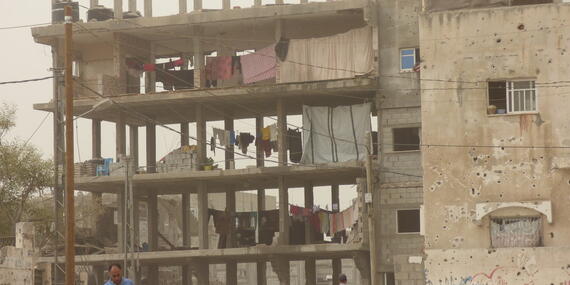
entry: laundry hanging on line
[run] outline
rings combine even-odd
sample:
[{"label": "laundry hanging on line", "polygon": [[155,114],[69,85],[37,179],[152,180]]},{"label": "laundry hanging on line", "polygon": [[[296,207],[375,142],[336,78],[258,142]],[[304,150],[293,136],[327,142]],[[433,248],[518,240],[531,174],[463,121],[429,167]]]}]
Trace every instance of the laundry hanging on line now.
[{"label": "laundry hanging on line", "polygon": [[276,78],[277,60],[275,49],[275,43],[269,46],[250,54],[244,55],[240,57],[241,69],[243,77],[243,84],[249,84],[269,79]]}]

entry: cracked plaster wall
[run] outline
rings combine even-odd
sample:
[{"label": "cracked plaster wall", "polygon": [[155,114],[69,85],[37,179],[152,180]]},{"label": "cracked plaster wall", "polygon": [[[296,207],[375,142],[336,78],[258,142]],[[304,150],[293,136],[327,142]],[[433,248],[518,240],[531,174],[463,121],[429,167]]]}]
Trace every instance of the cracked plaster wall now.
[{"label": "cracked plaster wall", "polygon": [[[423,157],[426,222],[426,249],[475,248],[486,248],[490,247],[489,228],[489,217],[484,218],[480,226],[473,223],[476,203],[552,200],[553,224],[544,223],[544,246],[564,246],[570,239],[570,170],[552,168],[554,158],[567,156],[568,149],[526,148],[524,146],[570,146],[570,124],[568,120],[568,106],[570,102],[570,86],[562,84],[539,84],[567,80],[570,70],[570,4],[549,4],[425,14],[420,19],[420,37],[422,49],[422,139],[425,146],[422,150]],[[522,115],[487,115],[487,79],[517,79],[534,77],[538,85],[538,113]],[[508,208],[489,215],[539,215],[528,209]],[[505,147],[475,147],[496,145]],[[444,147],[436,145],[453,145],[456,147]]]}]

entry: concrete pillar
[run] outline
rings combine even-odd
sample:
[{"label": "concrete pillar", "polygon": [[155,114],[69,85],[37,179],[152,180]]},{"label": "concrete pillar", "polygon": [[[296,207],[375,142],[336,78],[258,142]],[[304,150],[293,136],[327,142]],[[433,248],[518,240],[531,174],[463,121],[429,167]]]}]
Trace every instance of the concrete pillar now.
[{"label": "concrete pillar", "polygon": [[95,159],[97,158],[101,158],[101,120],[92,119],[92,158]]},{"label": "concrete pillar", "polygon": [[209,249],[209,243],[208,224],[209,220],[208,205],[208,197],[207,186],[204,182],[200,182],[198,188],[198,213],[199,227],[198,231],[199,237],[199,249]]},{"label": "concrete pillar", "polygon": [[[200,38],[201,34],[201,30],[198,26],[194,30],[195,36],[193,39],[194,63],[194,88],[200,88],[204,86],[205,79],[204,68],[204,54]],[[200,2],[201,7],[201,0],[194,0],[196,6],[196,2]],[[196,8],[195,6],[195,10],[197,10]]]},{"label": "concrete pillar", "polygon": [[139,165],[139,141],[138,130],[138,126],[134,125],[129,125],[129,133],[130,153],[131,161],[134,166],[135,171],[138,169]]},{"label": "concrete pillar", "polygon": [[[135,249],[139,247],[140,247],[140,198],[139,196],[135,196],[134,198],[133,196],[133,206],[134,212],[133,220],[134,226],[133,224],[134,231],[134,235]],[[138,277],[141,274],[137,274]]]},{"label": "concrete pillar", "polygon": [[152,0],[144,0],[144,17],[152,17],[152,10],[153,12],[152,5]]},{"label": "concrete pillar", "polygon": [[[331,189],[331,190],[332,212],[337,213],[340,211],[339,186],[340,185],[333,185],[332,184]],[[342,263],[340,258],[333,258],[332,261],[333,276],[333,280],[332,284],[335,285],[339,285],[339,276],[342,272]]]},{"label": "concrete pillar", "polygon": [[272,265],[272,267],[277,276],[279,280],[279,284],[282,285],[290,285],[290,265],[289,260],[283,259],[276,259],[278,260],[273,260],[271,261]]},{"label": "concrete pillar", "polygon": [[226,285],[236,285],[238,284],[237,271],[237,262],[235,261],[230,261],[226,263]]},{"label": "concrete pillar", "polygon": [[117,236],[118,248],[121,253],[125,251],[124,243],[126,238],[128,238],[124,236],[124,228],[126,220],[126,218],[124,214],[125,210],[125,196],[124,194],[121,190],[120,192],[116,194],[117,208]]},{"label": "concrete pillar", "polygon": [[314,258],[308,258],[306,259],[305,260],[305,275],[306,285],[316,285],[317,280],[316,267],[316,259]]},{"label": "concrete pillar", "polygon": [[186,14],[188,11],[187,4],[187,0],[179,0],[179,14]]},{"label": "concrete pillar", "polygon": [[[233,165],[234,168],[235,166],[235,149],[233,145],[227,145],[225,149],[225,169],[231,169]],[[225,130],[230,131],[234,131],[234,122],[233,118],[224,118],[224,124]]]},{"label": "concrete pillar", "polygon": [[223,1],[222,4],[223,9],[226,10],[231,9],[231,0],[221,0]]},{"label": "concrete pillar", "polygon": [[203,262],[195,265],[196,271],[196,278],[197,276],[198,285],[208,285],[210,284],[209,279],[209,264],[205,262]]},{"label": "concrete pillar", "polygon": [[202,0],[194,0],[194,11],[198,11],[202,10]]},{"label": "concrete pillar", "polygon": [[266,272],[267,270],[266,261],[258,261],[256,265],[257,267],[256,273],[257,277],[257,285],[267,285],[267,279]]},{"label": "concrete pillar", "polygon": [[[183,245],[186,249],[191,247],[191,230],[190,226],[191,216],[190,206],[191,204],[190,198],[191,196],[189,192],[182,193],[182,231]],[[191,271],[191,266],[188,264],[184,264],[182,267],[182,284],[185,285],[191,284],[192,280]]]},{"label": "concrete pillar", "polygon": [[[263,167],[264,165],[264,152],[260,145],[256,145],[256,163],[257,167]],[[262,130],[264,126],[264,120],[263,116],[257,116],[256,119],[256,138],[262,137]]]},{"label": "concrete pillar", "polygon": [[180,124],[180,132],[181,146],[184,146],[189,145],[189,123],[187,122],[185,122]]},{"label": "concrete pillar", "polygon": [[146,164],[147,172],[150,173],[156,173],[156,125],[152,123],[147,123],[146,126],[146,160],[147,158]]},{"label": "concrete pillar", "polygon": [[282,175],[278,178],[279,196],[279,245],[289,245],[289,236],[290,232],[289,223],[289,214],[288,193],[288,189],[285,183],[285,179]]},{"label": "concrete pillar", "polygon": [[100,265],[97,265],[93,266],[93,272],[94,280],[96,283],[97,284],[103,284],[107,279],[108,281],[108,277],[106,274],[106,270],[105,266]]},{"label": "concrete pillar", "polygon": [[90,0],[90,8],[94,8],[95,6],[99,5],[98,0]]},{"label": "concrete pillar", "polygon": [[[314,196],[313,185],[309,182],[308,181],[304,188],[304,192],[305,208],[312,209],[314,205]],[[309,221],[305,221],[305,244],[311,244],[314,240],[313,233],[314,231]]]},{"label": "concrete pillar", "polygon": [[[156,74],[155,72],[147,71],[145,74],[145,93],[152,93],[156,92]],[[156,62],[156,58],[155,54],[156,50],[156,44],[152,43],[150,43],[149,53],[148,60],[149,63],[154,63]],[[145,17],[152,17],[152,0],[145,0]],[[147,9],[151,9],[148,12]],[[148,16],[147,13],[151,13]]]},{"label": "concrete pillar", "polygon": [[116,159],[117,163],[120,160],[121,156],[126,155],[126,127],[124,115],[122,112],[119,119],[116,123]]},{"label": "concrete pillar", "polygon": [[262,6],[262,0],[254,0],[254,7],[257,7]]},{"label": "concrete pillar", "polygon": [[278,161],[280,166],[287,166],[287,148],[286,141],[287,123],[287,119],[285,107],[284,100],[280,98],[277,102],[277,128],[278,134],[277,138],[278,150]]},{"label": "concrete pillar", "polygon": [[196,127],[197,133],[196,137],[197,141],[197,149],[198,161],[199,169],[202,170],[207,157],[206,130],[206,123],[204,106],[201,104],[196,104],[196,110],[195,108],[196,116]]},{"label": "concrete pillar", "polygon": [[137,0],[129,0],[128,7],[129,8],[129,12],[136,12],[137,10]]},{"label": "concrete pillar", "polygon": [[[232,189],[230,189],[226,191],[226,210],[228,214],[232,217],[234,217],[236,213],[236,192]],[[235,223],[231,222],[230,221],[230,226],[226,244],[227,248],[234,248],[237,246],[235,230]]]},{"label": "concrete pillar", "polygon": [[114,0],[114,15],[115,19],[122,19],[123,17],[123,1],[121,0]]},{"label": "concrete pillar", "polygon": [[[147,213],[148,231],[148,243],[150,251],[154,251],[158,250],[158,225],[159,221],[158,202],[158,194],[154,193],[149,193],[147,201],[148,215]],[[154,264],[148,264],[148,280],[147,284],[159,284],[159,269],[158,265]]]}]

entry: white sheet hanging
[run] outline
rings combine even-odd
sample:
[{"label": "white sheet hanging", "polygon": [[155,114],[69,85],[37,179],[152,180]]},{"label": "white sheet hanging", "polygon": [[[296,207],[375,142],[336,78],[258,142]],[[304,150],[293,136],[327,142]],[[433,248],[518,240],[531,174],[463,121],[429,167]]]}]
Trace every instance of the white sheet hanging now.
[{"label": "white sheet hanging", "polygon": [[367,152],[367,142],[368,138],[367,133],[371,131],[371,103],[364,104],[334,107],[319,107],[303,106],[303,154],[301,160],[301,164],[314,164],[334,162],[341,162],[355,160],[365,160]]},{"label": "white sheet hanging", "polygon": [[372,44],[372,27],[365,27],[351,30],[345,33],[327,37],[306,39],[290,40],[287,57],[286,60],[279,63],[279,83],[313,81],[349,78],[368,73],[374,69],[374,54]]}]

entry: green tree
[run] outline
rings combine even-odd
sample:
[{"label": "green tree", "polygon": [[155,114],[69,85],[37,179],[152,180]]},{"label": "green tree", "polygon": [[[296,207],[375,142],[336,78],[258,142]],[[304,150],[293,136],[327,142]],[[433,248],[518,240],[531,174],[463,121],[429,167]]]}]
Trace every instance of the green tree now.
[{"label": "green tree", "polygon": [[0,235],[9,236],[14,234],[15,224],[22,221],[29,221],[48,220],[44,211],[39,211],[32,201],[37,200],[52,183],[53,179],[53,164],[48,160],[44,160],[39,150],[25,142],[17,138],[8,138],[7,134],[15,127],[15,119],[16,109],[12,106],[4,104],[0,106],[0,206]]}]

